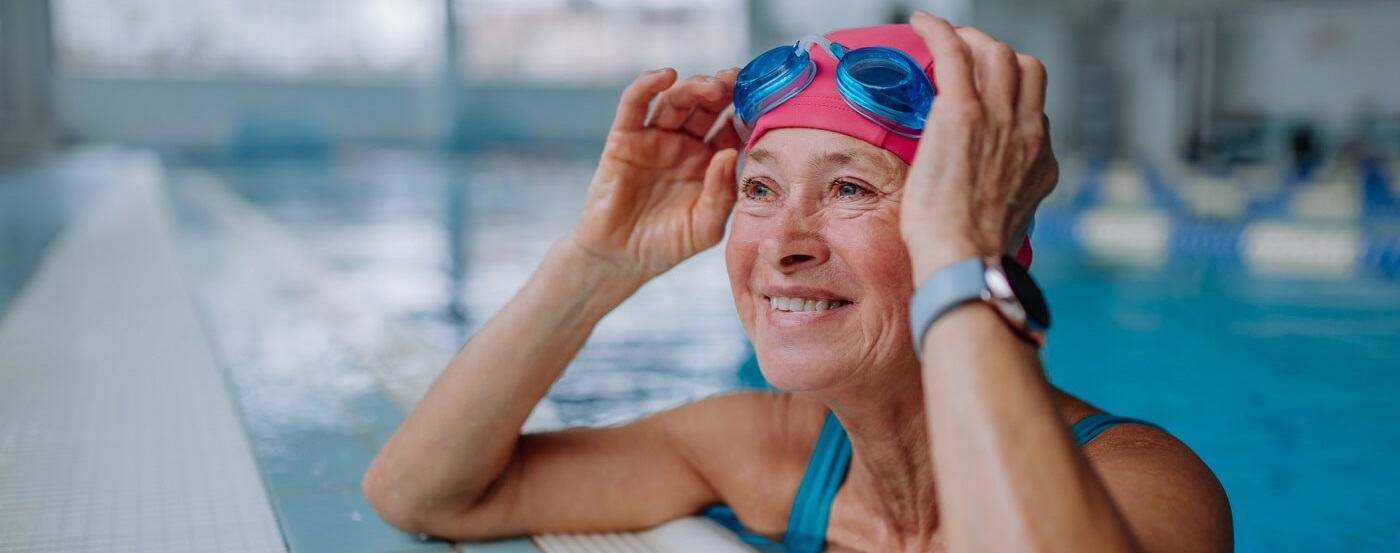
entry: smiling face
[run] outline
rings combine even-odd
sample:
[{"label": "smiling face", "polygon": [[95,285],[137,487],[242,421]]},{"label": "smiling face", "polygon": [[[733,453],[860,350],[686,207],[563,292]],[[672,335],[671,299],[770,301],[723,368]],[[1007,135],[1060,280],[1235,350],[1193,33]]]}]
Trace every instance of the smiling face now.
[{"label": "smiling face", "polygon": [[907,305],[912,292],[909,258],[899,232],[899,208],[906,166],[897,156],[857,139],[825,130],[789,128],[769,131],[752,146],[745,160],[725,255],[739,315],[755,347],[762,372],[776,388],[793,391],[821,390],[873,377],[885,368],[904,365],[915,359],[907,323]]}]

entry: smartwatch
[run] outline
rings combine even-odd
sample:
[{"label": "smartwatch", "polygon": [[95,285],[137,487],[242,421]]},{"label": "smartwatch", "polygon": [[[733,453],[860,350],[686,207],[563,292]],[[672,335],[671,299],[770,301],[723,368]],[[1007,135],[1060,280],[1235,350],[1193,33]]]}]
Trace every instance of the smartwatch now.
[{"label": "smartwatch", "polygon": [[910,325],[917,354],[921,356],[924,336],[935,321],[954,308],[967,303],[977,301],[988,303],[1019,337],[1038,347],[1044,343],[1044,335],[1050,324],[1050,313],[1041,290],[1024,267],[1010,256],[965,259],[940,269],[932,274],[919,285],[910,304]]}]

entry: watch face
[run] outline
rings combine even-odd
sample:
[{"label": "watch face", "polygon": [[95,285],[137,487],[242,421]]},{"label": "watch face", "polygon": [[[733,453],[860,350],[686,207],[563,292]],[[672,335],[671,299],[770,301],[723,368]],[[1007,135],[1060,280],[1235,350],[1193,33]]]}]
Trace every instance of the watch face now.
[{"label": "watch face", "polygon": [[[1006,276],[1008,285],[1025,310],[1027,323],[1032,327],[1038,329],[1047,329],[1050,324],[1050,313],[1042,291],[1026,269],[1010,256],[1004,256],[1001,260],[1003,272]],[[989,287],[993,286],[989,281]]]}]

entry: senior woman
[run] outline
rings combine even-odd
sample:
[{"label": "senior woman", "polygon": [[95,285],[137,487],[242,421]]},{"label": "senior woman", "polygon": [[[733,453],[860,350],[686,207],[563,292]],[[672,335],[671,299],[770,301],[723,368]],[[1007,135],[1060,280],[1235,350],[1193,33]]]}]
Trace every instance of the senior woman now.
[{"label": "senior woman", "polygon": [[[1034,291],[1003,252],[1016,251],[1032,213],[1058,177],[1043,114],[1045,75],[1041,65],[974,29],[917,13],[910,24],[838,31],[779,56],[755,61],[740,80],[737,116],[747,137],[714,122],[731,100],[735,71],[678,81],[670,69],[645,73],[626,89],[576,229],[555,244],[524,288],[465,345],[382,450],[364,478],[364,491],[384,519],[405,530],[461,539],[481,539],[530,533],[638,529],[726,503],[745,528],[799,551],[1116,551],[1213,552],[1232,549],[1229,505],[1214,475],[1185,445],[1148,424],[1123,424],[1047,383],[1038,358]],[[651,278],[720,241],[732,214],[725,258],[735,301],[765,377],[780,391],[736,393],[705,399],[617,427],[521,435],[523,421],[604,316]],[[930,75],[938,95],[928,113],[899,113],[887,99],[854,96],[878,90],[881,67],[898,73],[900,63],[913,63],[915,82]],[[816,76],[754,84],[755,75],[796,68],[767,62],[809,53]],[[968,275],[996,301],[966,300]],[[864,66],[847,66],[858,52],[881,54]],[[909,60],[859,47],[892,46]],[[739,147],[746,155],[737,187],[733,182]],[[864,80],[838,83],[840,72],[865,73]]]}]

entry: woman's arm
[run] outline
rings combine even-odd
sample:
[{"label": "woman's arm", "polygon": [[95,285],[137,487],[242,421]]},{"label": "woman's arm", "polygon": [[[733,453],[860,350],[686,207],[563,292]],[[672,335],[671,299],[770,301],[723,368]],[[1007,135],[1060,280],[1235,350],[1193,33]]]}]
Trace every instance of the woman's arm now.
[{"label": "woman's arm", "polygon": [[1137,542],[1098,477],[1066,431],[1032,348],[1017,337],[993,310],[972,303],[945,314],[925,336],[923,374],[940,500],[954,551],[1137,551]]},{"label": "woman's arm", "polygon": [[[1228,505],[1215,478],[1186,447],[1158,431],[1130,430],[1114,442],[1107,433],[1095,444],[1099,449],[1092,464],[1067,432],[1034,347],[1019,338],[991,307],[978,301],[951,310],[932,325],[923,339],[923,373],[932,449],[944,521],[951,551],[1228,551],[1231,547]],[[906,186],[901,228],[911,254],[916,285],[938,269],[962,259],[1000,254],[1052,187],[1059,171],[1049,148],[1048,127],[1043,115],[1045,75],[1042,65],[970,27],[955,30],[944,21],[921,13],[912,22],[932,51],[939,93]]]},{"label": "woman's arm", "polygon": [[[646,72],[626,89],[577,226],[571,235],[555,244],[522,290],[461,349],[375,459],[362,481],[365,494],[384,519],[405,530],[454,537],[488,537],[528,530],[534,525],[561,528],[611,519],[619,526],[638,522],[637,504],[655,513],[690,508],[709,492],[665,434],[667,416],[656,417],[619,429],[571,431],[523,438],[519,431],[526,417],[581,348],[599,320],[650,279],[720,240],[734,196],[735,134],[730,130],[706,141],[705,133],[730,99],[733,71],[677,82],[674,70]],[[603,500],[630,471],[646,500],[629,503]]]},{"label": "woman's arm", "polygon": [[407,529],[423,531],[436,530],[438,519],[454,517],[473,508],[514,459],[521,428],[527,416],[579,350],[599,320],[633,292],[637,285],[626,278],[616,278],[614,267],[597,260],[566,239],[555,244],[523,289],[460,350],[383,448],[364,478],[364,492],[387,522]]},{"label": "woman's arm", "polygon": [[1159,430],[1133,425],[1114,427],[1081,450],[1067,431],[1034,349],[1016,335],[990,306],[970,303],[943,316],[926,335],[923,372],[940,500],[954,551],[1063,551],[1224,552],[1232,550],[1230,510],[1224,492],[1209,469],[1184,445]]}]

